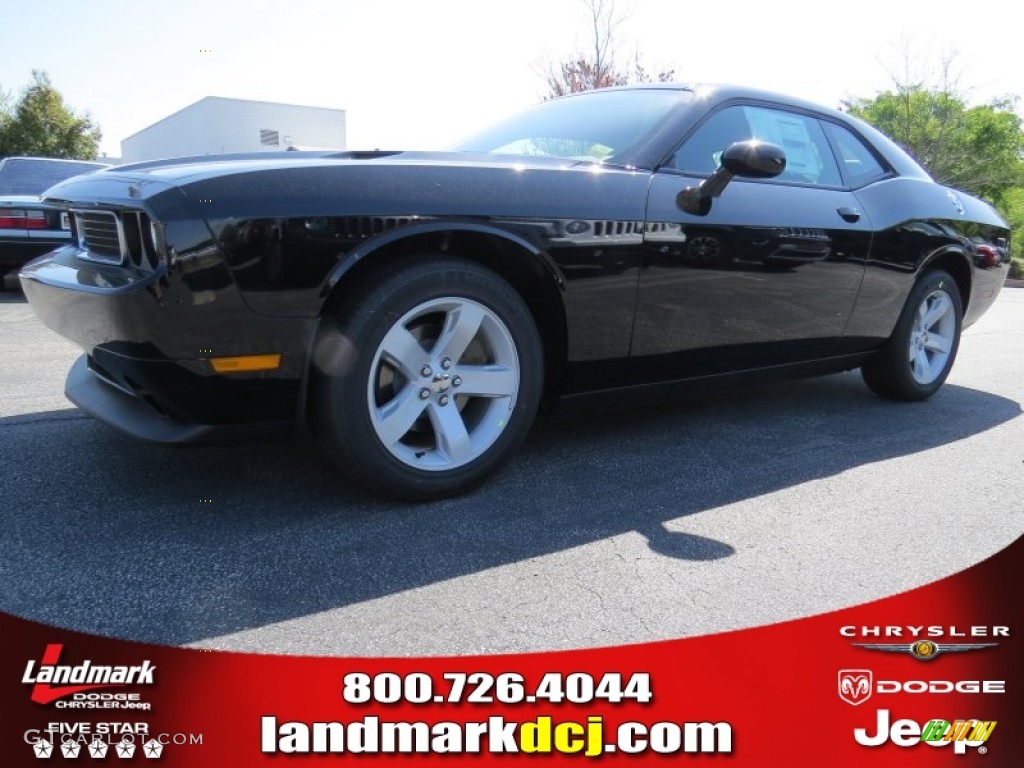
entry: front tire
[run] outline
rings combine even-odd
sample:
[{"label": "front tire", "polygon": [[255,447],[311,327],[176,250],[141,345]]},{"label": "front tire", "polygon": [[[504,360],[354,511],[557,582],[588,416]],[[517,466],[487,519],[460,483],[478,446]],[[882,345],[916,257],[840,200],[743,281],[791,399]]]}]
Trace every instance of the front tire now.
[{"label": "front tire", "polygon": [[868,386],[879,395],[897,400],[918,401],[928,398],[942,386],[952,367],[958,350],[962,326],[962,302],[959,289],[954,279],[946,271],[936,270],[925,274],[913,288],[893,333],[876,357],[862,367],[862,375]]},{"label": "front tire", "polygon": [[373,491],[408,500],[426,500],[460,494],[478,485],[503,464],[529,431],[539,404],[543,377],[541,341],[533,318],[519,294],[496,273],[473,262],[445,257],[419,257],[372,275],[349,296],[352,301],[324,318],[315,349],[311,396],[311,426],[331,459],[351,480]]}]

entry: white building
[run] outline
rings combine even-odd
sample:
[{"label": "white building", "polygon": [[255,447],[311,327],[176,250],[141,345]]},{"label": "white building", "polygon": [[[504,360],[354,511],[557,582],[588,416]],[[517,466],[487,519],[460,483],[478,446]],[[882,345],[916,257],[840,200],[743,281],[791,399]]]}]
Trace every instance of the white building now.
[{"label": "white building", "polygon": [[181,156],[261,151],[278,151],[290,148],[344,150],[346,142],[345,110],[208,96],[123,140],[121,146],[124,163]]}]

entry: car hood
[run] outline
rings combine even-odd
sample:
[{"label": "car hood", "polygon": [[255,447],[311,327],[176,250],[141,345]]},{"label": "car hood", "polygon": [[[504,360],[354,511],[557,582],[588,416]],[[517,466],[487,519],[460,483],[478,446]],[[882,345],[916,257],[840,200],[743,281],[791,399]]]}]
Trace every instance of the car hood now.
[{"label": "car hood", "polygon": [[397,165],[480,168],[553,169],[586,166],[603,167],[592,162],[565,159],[518,155],[501,155],[485,153],[384,151],[376,150],[335,153],[307,153],[303,152],[259,153],[205,157],[178,158],[140,163],[107,170],[97,176],[109,177],[158,179],[173,184],[180,184],[225,175],[314,167],[369,166],[393,167]]},{"label": "car hood", "polygon": [[617,220],[642,220],[649,172],[577,160],[477,153],[397,152],[293,153],[268,157],[234,156],[197,161],[193,158],[142,164],[78,177],[49,188],[46,199],[65,206],[84,205],[147,207],[160,219],[183,216],[186,208],[210,222],[232,219],[338,215],[463,216],[534,216],[587,218],[594,215]]}]

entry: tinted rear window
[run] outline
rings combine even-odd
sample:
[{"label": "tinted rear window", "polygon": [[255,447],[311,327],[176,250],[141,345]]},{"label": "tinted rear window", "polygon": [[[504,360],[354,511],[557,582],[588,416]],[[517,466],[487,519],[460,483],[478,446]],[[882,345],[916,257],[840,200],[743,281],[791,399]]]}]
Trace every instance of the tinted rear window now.
[{"label": "tinted rear window", "polygon": [[43,159],[8,158],[0,163],[0,194],[17,195],[38,195],[54,184],[76,175],[93,172],[107,166],[95,163],[66,161],[50,161]]}]

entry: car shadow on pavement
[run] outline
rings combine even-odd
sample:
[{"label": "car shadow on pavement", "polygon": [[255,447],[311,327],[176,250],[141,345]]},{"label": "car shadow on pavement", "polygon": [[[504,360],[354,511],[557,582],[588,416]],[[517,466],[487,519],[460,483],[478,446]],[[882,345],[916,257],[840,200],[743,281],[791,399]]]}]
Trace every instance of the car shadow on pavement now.
[{"label": "car shadow on pavement", "polygon": [[15,615],[86,632],[160,643],[182,644],[354,604],[632,532],[643,534],[653,552],[685,563],[730,557],[732,545],[679,530],[679,519],[872,463],[927,450],[981,433],[1020,415],[1016,401],[949,384],[928,403],[895,404],[870,396],[854,373],[818,379],[757,388],[667,406],[542,421],[510,465],[488,485],[467,496],[417,506],[373,498],[346,485],[307,443],[175,448],[141,443],[122,436],[71,409],[0,419],[0,477],[3,486],[0,608]]}]

